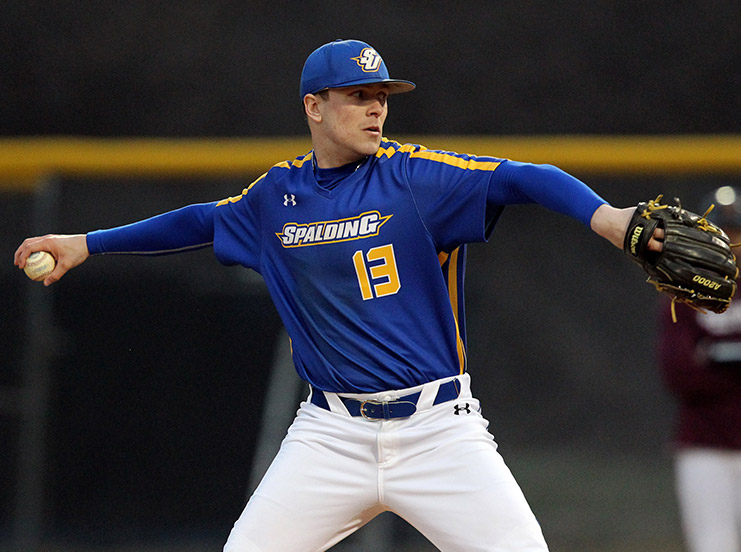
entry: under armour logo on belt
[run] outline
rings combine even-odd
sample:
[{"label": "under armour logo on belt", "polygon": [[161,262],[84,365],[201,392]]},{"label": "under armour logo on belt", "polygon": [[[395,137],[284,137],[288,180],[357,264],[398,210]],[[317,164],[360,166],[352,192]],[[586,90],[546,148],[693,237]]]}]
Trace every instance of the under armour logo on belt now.
[{"label": "under armour logo on belt", "polygon": [[466,412],[464,413],[469,414],[472,412],[469,403],[464,403],[464,405],[454,405],[454,414],[459,416],[462,412]]},{"label": "under armour logo on belt", "polygon": [[295,195],[286,193],[283,197],[284,199],[283,205],[286,206],[290,205],[295,207],[296,203]]}]

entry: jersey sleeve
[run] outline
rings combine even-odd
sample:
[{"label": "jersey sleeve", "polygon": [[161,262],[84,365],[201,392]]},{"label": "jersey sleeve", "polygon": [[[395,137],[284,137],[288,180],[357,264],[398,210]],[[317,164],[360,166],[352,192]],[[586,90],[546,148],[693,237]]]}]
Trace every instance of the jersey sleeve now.
[{"label": "jersey sleeve", "polygon": [[449,152],[420,149],[410,153],[406,165],[406,175],[420,215],[440,251],[449,251],[463,243],[485,241],[488,235],[487,228],[498,212],[487,212],[486,198],[490,180],[502,160],[489,157],[482,157]]},{"label": "jersey sleeve", "polygon": [[578,220],[588,226],[596,209],[607,202],[580,180],[553,165],[542,165],[505,160],[497,168],[492,177],[487,196],[490,211],[504,205],[530,203],[536,203],[557,212]]},{"label": "jersey sleeve", "polygon": [[577,220],[588,226],[596,209],[607,202],[582,181],[553,165],[525,163],[499,158],[420,149],[410,153],[407,165],[407,175],[422,217],[441,250],[448,250],[460,243],[486,240],[505,205],[534,203]]},{"label": "jersey sleeve", "polygon": [[162,255],[203,248],[211,245],[214,238],[213,214],[216,202],[191,205],[130,224],[113,228],[93,231],[87,234],[87,243],[90,254],[123,254]]},{"label": "jersey sleeve", "polygon": [[209,203],[194,204],[130,224],[118,227],[90,232],[86,238],[90,254],[117,254],[164,255],[213,246],[218,260],[225,265],[239,264],[259,271],[261,244],[259,202],[259,188],[254,185],[266,176],[263,175],[237,196]]},{"label": "jersey sleeve", "polygon": [[238,264],[260,272],[261,240],[261,229],[260,200],[261,186],[257,184],[267,176],[263,175],[237,196],[228,198],[217,203],[215,208],[214,225],[214,250],[217,257],[222,264],[231,265]]}]

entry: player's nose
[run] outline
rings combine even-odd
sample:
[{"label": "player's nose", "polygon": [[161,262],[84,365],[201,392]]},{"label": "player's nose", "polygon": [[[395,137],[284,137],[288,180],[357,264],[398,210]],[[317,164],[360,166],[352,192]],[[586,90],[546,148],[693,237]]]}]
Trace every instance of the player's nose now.
[{"label": "player's nose", "polygon": [[385,98],[376,98],[370,103],[368,112],[372,115],[378,117],[385,111],[386,107],[386,102]]}]

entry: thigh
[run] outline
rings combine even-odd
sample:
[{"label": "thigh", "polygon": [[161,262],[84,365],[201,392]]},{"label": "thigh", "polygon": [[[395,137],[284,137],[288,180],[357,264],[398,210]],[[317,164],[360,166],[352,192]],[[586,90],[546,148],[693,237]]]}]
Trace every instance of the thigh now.
[{"label": "thigh", "polygon": [[377,472],[370,444],[374,437],[363,425],[311,405],[303,405],[279,451],[263,479],[235,524],[224,548],[225,552],[303,552],[325,550],[366,523],[381,511],[377,499]]},{"label": "thigh", "polygon": [[694,552],[738,552],[741,545],[733,512],[735,499],[733,490],[732,471],[729,461],[730,457],[722,452],[706,449],[686,449],[678,452],[676,456],[676,485],[684,529],[689,547]]},{"label": "thigh", "polygon": [[[443,552],[497,551],[502,552],[542,552],[548,550],[541,529],[519,486],[497,450],[497,446],[487,429],[488,423],[478,412],[478,401],[469,399],[436,407],[427,420],[413,429],[411,434],[418,442],[408,447],[409,456],[401,455],[398,464],[384,472],[384,489],[389,507],[416,528]],[[404,432],[400,432],[400,450],[404,450]]]}]

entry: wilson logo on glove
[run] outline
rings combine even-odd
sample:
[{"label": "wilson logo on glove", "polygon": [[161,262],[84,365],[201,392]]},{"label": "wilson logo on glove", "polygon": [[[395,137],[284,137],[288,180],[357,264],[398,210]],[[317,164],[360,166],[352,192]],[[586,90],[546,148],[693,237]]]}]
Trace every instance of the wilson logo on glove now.
[{"label": "wilson logo on glove", "polygon": [[642,226],[637,226],[633,231],[630,241],[630,253],[635,256],[637,256],[637,244],[639,243],[641,234],[643,233],[644,227]]}]

